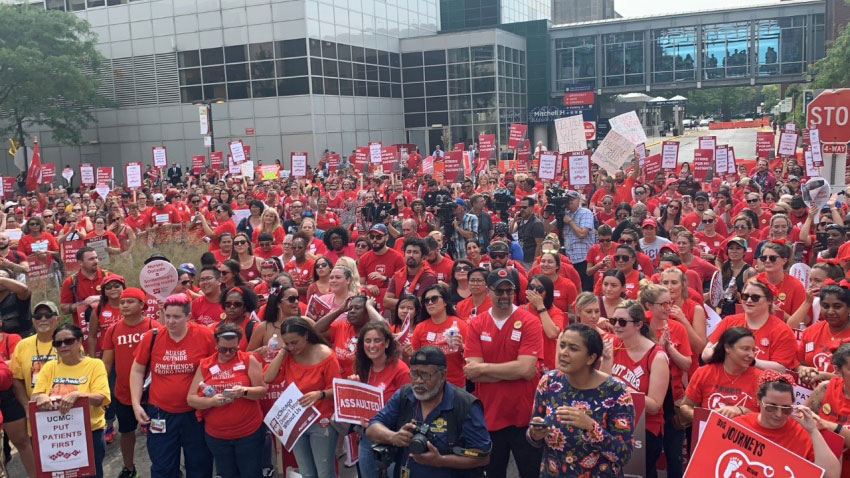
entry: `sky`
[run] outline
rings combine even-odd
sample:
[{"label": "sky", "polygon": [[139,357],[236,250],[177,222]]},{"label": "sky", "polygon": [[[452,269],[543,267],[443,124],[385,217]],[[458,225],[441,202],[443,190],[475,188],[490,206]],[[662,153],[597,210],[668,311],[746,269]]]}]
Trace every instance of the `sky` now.
[{"label": "sky", "polygon": [[[709,10],[721,8],[725,8],[744,5],[754,5],[766,3],[774,3],[778,0],[690,0],[686,2],[672,2],[669,0],[615,0],[615,10],[625,17],[629,17],[653,15],[691,11]],[[671,4],[679,4],[672,7]]]}]

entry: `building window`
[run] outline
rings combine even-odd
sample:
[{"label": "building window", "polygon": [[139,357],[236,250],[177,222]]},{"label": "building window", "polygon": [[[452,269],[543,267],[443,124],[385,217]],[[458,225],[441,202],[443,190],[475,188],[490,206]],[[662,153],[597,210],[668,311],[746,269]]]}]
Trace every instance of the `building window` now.
[{"label": "building window", "polygon": [[748,56],[749,22],[744,22],[708,25],[703,27],[703,53],[704,79],[715,79],[747,76],[749,61]]},{"label": "building window", "polygon": [[806,17],[801,16],[758,21],[756,46],[758,70],[758,75],[801,74],[805,67],[806,25]]},{"label": "building window", "polygon": [[584,82],[595,81],[596,73],[596,46],[594,37],[579,37],[566,39],[557,39],[555,43],[556,73],[556,86],[558,90],[562,90],[568,85]]},{"label": "building window", "polygon": [[653,83],[666,83],[682,81],[694,81],[696,77],[696,43],[696,27],[690,27],[657,30],[652,32],[653,42]]},{"label": "building window", "polygon": [[617,86],[642,84],[644,80],[643,74],[644,72],[643,31],[618,34],[611,34],[603,36],[605,44],[604,52],[605,60],[604,80],[606,86]]}]

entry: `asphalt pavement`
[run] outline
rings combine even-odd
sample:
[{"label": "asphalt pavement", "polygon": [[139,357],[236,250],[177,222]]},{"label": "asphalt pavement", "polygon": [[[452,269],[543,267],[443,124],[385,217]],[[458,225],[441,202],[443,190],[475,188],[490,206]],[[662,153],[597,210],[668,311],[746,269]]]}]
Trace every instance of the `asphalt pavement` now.
[{"label": "asphalt pavement", "polygon": [[661,154],[662,142],[666,140],[671,140],[680,142],[679,157],[679,162],[693,162],[693,151],[698,148],[699,136],[717,136],[717,145],[728,145],[734,147],[736,158],[755,159],[756,133],[760,131],[765,131],[769,129],[755,128],[720,130],[709,131],[707,127],[686,130],[682,135],[675,137],[652,137],[647,139],[648,154]]}]

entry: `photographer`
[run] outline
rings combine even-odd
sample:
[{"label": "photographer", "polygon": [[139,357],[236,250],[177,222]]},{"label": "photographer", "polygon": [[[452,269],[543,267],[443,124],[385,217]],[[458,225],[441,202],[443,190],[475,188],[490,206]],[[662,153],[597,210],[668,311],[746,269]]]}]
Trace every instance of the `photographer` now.
[{"label": "photographer", "polygon": [[565,252],[582,279],[582,290],[591,290],[593,285],[592,277],[586,274],[587,264],[586,259],[588,250],[596,243],[595,224],[593,213],[588,209],[582,207],[582,199],[580,193],[573,191],[567,191],[568,200],[566,213],[563,218],[563,242],[565,246]]},{"label": "photographer", "polygon": [[[401,476],[411,478],[430,477],[473,477],[483,475],[482,467],[488,464],[491,442],[485,424],[481,402],[464,390],[446,382],[446,357],[438,347],[425,346],[414,353],[410,360],[410,371],[411,383],[400,388],[370,422],[365,434],[374,443],[392,445],[385,453],[392,455],[386,459],[396,464],[395,477]],[[473,453],[464,454],[464,449]]]},{"label": "photographer", "polygon": [[[466,202],[462,199],[456,199],[451,209],[453,216],[443,213],[437,215],[437,228],[445,227],[445,234],[449,242],[449,253],[454,260],[462,259],[466,257],[466,243],[469,239],[478,243],[478,228],[479,222],[477,216],[471,213],[466,212]],[[444,203],[439,206],[441,211],[450,205]],[[452,223],[448,223],[448,218],[452,218]]]},{"label": "photographer", "polygon": [[516,216],[516,220],[513,220],[510,227],[512,233],[516,232],[523,251],[523,259],[526,269],[529,269],[534,263],[535,258],[540,254],[542,241],[545,234],[543,222],[534,214],[534,208],[536,204],[536,200],[531,197],[526,197],[521,200],[520,210]]},{"label": "photographer", "polygon": [[484,249],[485,254],[486,252],[486,248],[493,236],[493,222],[489,211],[484,210],[488,199],[483,195],[479,194],[475,194],[470,199],[472,210],[471,208],[471,213],[475,215],[478,219],[478,241]]}]

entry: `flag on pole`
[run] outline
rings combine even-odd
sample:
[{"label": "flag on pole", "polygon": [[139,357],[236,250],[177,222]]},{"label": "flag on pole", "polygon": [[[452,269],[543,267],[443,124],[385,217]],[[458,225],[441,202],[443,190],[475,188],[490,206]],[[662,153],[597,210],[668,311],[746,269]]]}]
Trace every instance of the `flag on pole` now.
[{"label": "flag on pole", "polygon": [[33,153],[30,165],[27,173],[26,182],[26,189],[32,191],[36,189],[38,185],[42,183],[42,165],[41,163],[39,149],[37,139],[33,146]]}]

